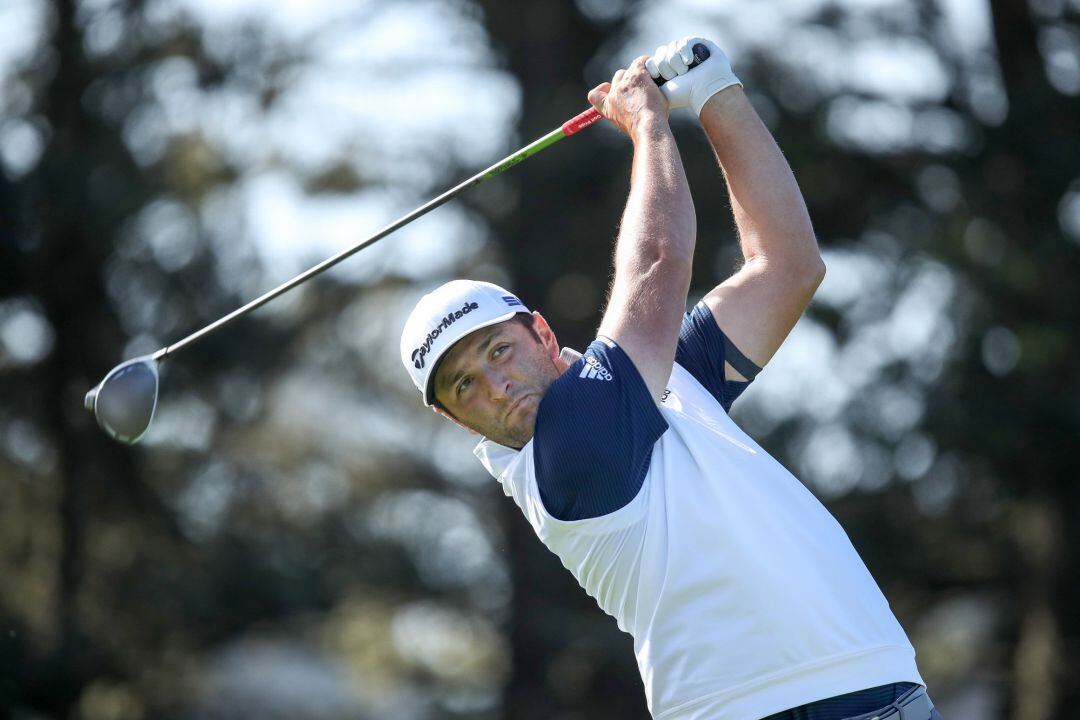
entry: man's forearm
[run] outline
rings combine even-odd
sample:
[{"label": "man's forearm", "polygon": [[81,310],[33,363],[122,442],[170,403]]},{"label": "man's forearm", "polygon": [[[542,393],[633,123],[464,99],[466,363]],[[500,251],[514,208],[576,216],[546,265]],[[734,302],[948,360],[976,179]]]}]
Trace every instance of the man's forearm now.
[{"label": "man's forearm", "polygon": [[771,265],[816,275],[823,267],[810,219],[803,198],[788,164],[771,135],[754,110],[740,87],[734,86],[714,95],[703,107],[700,119],[726,178],[734,216],[739,230],[741,247],[745,260],[767,260]]},{"label": "man's forearm", "polygon": [[657,120],[640,129],[635,135],[630,194],[623,215],[616,252],[616,268],[631,254],[639,258],[649,258],[654,262],[661,259],[692,265],[696,230],[696,218],[692,200],[677,146],[666,121]]}]

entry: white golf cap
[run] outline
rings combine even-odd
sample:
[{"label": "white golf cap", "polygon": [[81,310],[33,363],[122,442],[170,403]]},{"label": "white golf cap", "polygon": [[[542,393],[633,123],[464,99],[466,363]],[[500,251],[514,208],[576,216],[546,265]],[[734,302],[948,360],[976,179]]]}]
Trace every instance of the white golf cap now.
[{"label": "white golf cap", "polygon": [[408,317],[401,336],[400,350],[402,362],[417,388],[422,392],[425,405],[432,406],[434,399],[434,370],[439,360],[456,342],[475,330],[508,320],[518,313],[530,313],[529,309],[512,293],[492,283],[463,279],[448,282],[421,298]]}]

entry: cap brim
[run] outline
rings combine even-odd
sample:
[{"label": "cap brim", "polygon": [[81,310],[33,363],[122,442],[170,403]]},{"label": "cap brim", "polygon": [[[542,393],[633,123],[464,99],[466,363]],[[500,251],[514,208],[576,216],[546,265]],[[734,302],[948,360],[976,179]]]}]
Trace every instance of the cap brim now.
[{"label": "cap brim", "polygon": [[434,389],[435,381],[440,362],[453,346],[470,335],[480,330],[510,319],[520,313],[532,313],[525,309],[517,309],[495,318],[486,321],[472,328],[464,335],[448,345],[430,360],[432,364],[432,371],[429,376],[424,392],[424,402],[426,406],[433,406],[435,395]]}]

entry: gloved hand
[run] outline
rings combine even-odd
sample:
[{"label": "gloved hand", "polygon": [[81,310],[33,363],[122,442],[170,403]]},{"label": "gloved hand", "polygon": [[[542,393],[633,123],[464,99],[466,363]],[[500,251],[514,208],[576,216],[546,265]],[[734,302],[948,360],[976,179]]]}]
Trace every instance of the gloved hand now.
[{"label": "gloved hand", "polygon": [[[688,106],[699,116],[703,106],[713,95],[730,86],[742,84],[732,71],[730,62],[722,50],[710,40],[694,37],[685,37],[679,40],[658,47],[654,55],[646,61],[646,68],[654,79],[664,78],[666,82],[660,87],[672,110]],[[709,58],[693,69],[688,68],[693,59],[693,46],[699,43],[704,44],[711,53]]]}]

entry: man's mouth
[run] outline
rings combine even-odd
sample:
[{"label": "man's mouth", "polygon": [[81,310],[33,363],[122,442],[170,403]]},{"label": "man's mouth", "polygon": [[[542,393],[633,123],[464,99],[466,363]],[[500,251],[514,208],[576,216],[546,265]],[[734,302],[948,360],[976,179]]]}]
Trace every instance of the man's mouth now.
[{"label": "man's mouth", "polygon": [[506,414],[506,419],[508,419],[524,402],[530,395],[524,395],[518,399],[511,405]]}]

